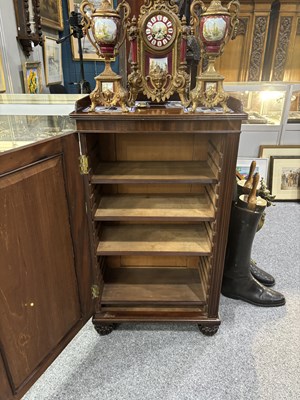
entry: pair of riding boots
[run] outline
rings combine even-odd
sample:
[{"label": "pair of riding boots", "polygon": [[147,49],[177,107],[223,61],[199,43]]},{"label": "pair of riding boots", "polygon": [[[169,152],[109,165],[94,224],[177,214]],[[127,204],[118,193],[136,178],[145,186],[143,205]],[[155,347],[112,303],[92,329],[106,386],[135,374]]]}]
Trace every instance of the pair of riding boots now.
[{"label": "pair of riding boots", "polygon": [[255,210],[250,210],[245,203],[240,200],[232,206],[227,247],[224,268],[222,287],[221,293],[225,296],[230,298],[242,300],[257,306],[270,307],[281,306],[285,304],[285,297],[280,293],[269,288],[274,285],[275,281],[273,277],[269,274],[257,267],[256,263],[251,258],[251,251],[254,238],[260,220],[265,207],[260,206],[256,206]]}]

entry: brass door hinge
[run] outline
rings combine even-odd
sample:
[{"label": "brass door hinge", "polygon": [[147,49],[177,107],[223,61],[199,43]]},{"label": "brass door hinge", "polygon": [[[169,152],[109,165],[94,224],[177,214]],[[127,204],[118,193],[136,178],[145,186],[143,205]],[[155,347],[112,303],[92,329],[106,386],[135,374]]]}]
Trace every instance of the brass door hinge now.
[{"label": "brass door hinge", "polygon": [[100,290],[99,286],[94,284],[94,285],[91,286],[92,297],[93,299],[101,297],[100,296]]},{"label": "brass door hinge", "polygon": [[79,160],[79,164],[80,174],[83,175],[87,175],[89,173],[88,156],[84,155],[80,155]]}]

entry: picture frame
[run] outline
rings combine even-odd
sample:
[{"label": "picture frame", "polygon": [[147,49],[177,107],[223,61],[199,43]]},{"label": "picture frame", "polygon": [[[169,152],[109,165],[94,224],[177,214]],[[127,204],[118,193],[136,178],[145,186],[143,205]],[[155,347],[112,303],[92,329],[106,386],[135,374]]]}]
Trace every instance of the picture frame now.
[{"label": "picture frame", "polygon": [[42,85],[41,66],[41,62],[27,62],[23,65],[23,69],[24,85],[25,93],[30,94],[40,94],[42,91]]},{"label": "picture frame", "polygon": [[45,36],[44,39],[44,62],[45,72],[46,84],[47,86],[55,84],[59,84],[62,83],[62,58],[61,45],[56,43],[56,38]]},{"label": "picture frame", "polygon": [[63,30],[63,23],[62,4],[62,0],[40,0],[40,8],[41,24],[48,27],[61,31]]},{"label": "picture frame", "polygon": [[[86,34],[81,40],[82,45],[83,59],[85,61],[101,61],[105,58],[97,56],[95,47],[91,44]],[[79,52],[78,39],[71,35],[71,41],[72,57],[75,62],[80,60]],[[68,5],[69,15],[73,11],[80,13],[80,5],[83,0],[68,0]],[[95,7],[101,3],[101,0],[95,1]],[[92,33],[90,32],[91,37],[93,37]]]},{"label": "picture frame", "polygon": [[247,179],[249,171],[252,161],[256,161],[256,166],[255,173],[258,172],[260,176],[260,180],[262,177],[266,183],[267,182],[268,172],[268,159],[266,158],[246,158],[240,157],[237,159],[236,170],[243,179]]},{"label": "picture frame", "polygon": [[258,157],[263,158],[269,158],[272,156],[300,156],[300,145],[261,145],[260,144]]},{"label": "picture frame", "polygon": [[4,69],[2,59],[2,55],[0,52],[0,93],[2,93],[6,91],[6,86],[4,73]]},{"label": "picture frame", "polygon": [[300,156],[270,156],[270,188],[272,195],[276,195],[275,200],[300,200]]},{"label": "picture frame", "polygon": [[[300,145],[260,145],[259,150],[259,157],[263,158],[267,158],[269,161],[272,156],[300,156]],[[268,164],[268,175],[269,181],[267,181],[269,187],[270,185],[271,187],[270,176],[270,161]]]}]

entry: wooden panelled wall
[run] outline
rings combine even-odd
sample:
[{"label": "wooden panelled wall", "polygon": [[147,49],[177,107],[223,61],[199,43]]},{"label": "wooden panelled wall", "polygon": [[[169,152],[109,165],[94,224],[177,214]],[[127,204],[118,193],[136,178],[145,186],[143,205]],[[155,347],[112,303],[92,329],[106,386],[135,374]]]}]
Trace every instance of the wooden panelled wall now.
[{"label": "wooden panelled wall", "polygon": [[241,9],[239,19],[240,21],[238,33],[236,39],[228,43],[225,48],[223,55],[220,57],[216,66],[218,71],[222,73],[227,81],[231,82],[240,81],[257,81],[261,80],[265,57],[265,53],[271,12],[272,1],[249,0],[251,1],[241,1]]},{"label": "wooden panelled wall", "polygon": [[[219,72],[223,74],[227,82],[271,80],[274,81],[300,81],[300,0],[240,0],[241,7],[240,16],[240,24],[237,38],[229,43],[228,43],[222,56],[217,62],[216,67]],[[139,9],[145,0],[128,0],[132,10],[132,15],[138,15]],[[184,1],[178,0],[181,10],[186,10],[189,0]],[[209,4],[209,0],[204,0],[205,5]],[[227,4],[229,1],[222,1],[223,5]]]},{"label": "wooden panelled wall", "polygon": [[280,9],[275,41],[275,48],[273,53],[270,79],[276,81],[300,81],[300,1],[298,0],[291,1],[281,0],[280,3]]}]

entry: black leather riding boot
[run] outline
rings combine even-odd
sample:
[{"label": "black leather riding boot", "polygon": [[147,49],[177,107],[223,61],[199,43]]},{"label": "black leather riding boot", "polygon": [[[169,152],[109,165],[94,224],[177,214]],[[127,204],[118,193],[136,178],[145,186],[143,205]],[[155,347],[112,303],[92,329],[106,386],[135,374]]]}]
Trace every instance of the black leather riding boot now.
[{"label": "black leather riding boot", "polygon": [[[266,286],[270,287],[275,285],[275,280],[273,276],[257,266],[256,262],[252,259],[251,258],[250,265],[250,271],[253,277],[265,286]],[[235,200],[237,201],[239,196],[243,194],[249,194],[250,190],[249,188],[245,188],[244,185],[245,185],[245,181],[238,181],[236,186],[235,193]],[[265,214],[265,212],[263,212],[259,221],[257,229],[257,232],[261,229],[264,224]]]},{"label": "black leather riding boot", "polygon": [[253,277],[265,286],[270,287],[275,285],[275,280],[273,276],[265,271],[258,267],[256,263],[252,258],[250,261],[250,271]]},{"label": "black leather riding boot", "polygon": [[255,211],[247,209],[247,204],[239,200],[237,204],[233,205],[231,215],[228,240],[225,262],[223,279],[221,292],[224,296],[235,299],[239,299],[258,306],[272,307],[273,306],[280,306],[285,304],[285,299],[282,294],[266,287],[255,279],[250,272],[251,252],[253,240],[256,232],[258,223],[265,207],[261,207],[257,206]]}]

